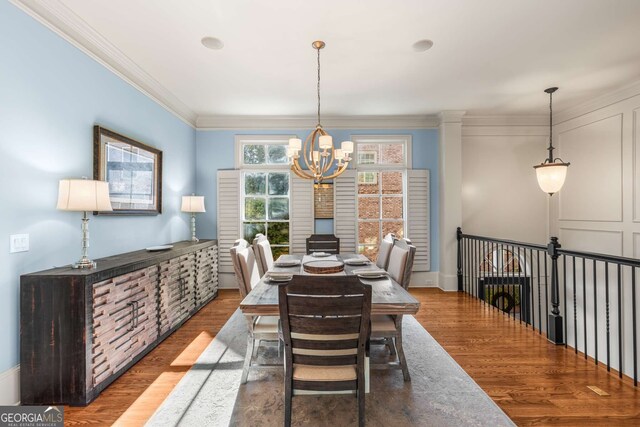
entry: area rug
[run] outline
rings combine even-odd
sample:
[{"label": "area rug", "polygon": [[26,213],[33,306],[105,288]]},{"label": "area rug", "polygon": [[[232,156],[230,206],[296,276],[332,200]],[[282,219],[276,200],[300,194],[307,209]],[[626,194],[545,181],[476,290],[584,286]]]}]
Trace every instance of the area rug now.
[{"label": "area rug", "polygon": [[[366,396],[366,425],[374,426],[513,426],[512,421],[500,409],[412,316],[405,316],[403,321],[405,353],[412,381],[404,383],[401,370],[371,370],[370,392]],[[283,373],[281,368],[252,370],[247,384],[241,385],[240,381],[246,346],[247,328],[243,315],[238,309],[148,422],[149,426],[281,426],[284,420],[284,394]],[[335,427],[357,425],[357,405],[354,395],[302,395],[293,397],[292,425],[323,426]],[[278,359],[277,346],[263,345],[260,349],[260,358],[264,361]],[[383,346],[372,345],[372,361],[385,357],[386,351]]]}]

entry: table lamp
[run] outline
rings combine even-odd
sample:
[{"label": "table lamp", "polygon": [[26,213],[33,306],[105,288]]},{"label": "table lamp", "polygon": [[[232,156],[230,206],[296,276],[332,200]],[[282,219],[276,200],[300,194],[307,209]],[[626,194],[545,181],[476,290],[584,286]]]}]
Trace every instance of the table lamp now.
[{"label": "table lamp", "polygon": [[204,196],[198,196],[192,195],[190,196],[182,196],[182,204],[181,211],[184,212],[191,213],[191,225],[192,235],[191,242],[198,242],[199,240],[196,236],[196,228],[195,213],[206,212],[204,204]]},{"label": "table lamp", "polygon": [[83,269],[96,267],[96,263],[88,258],[89,239],[89,235],[87,211],[113,211],[110,201],[108,183],[104,181],[100,181],[83,179],[64,179],[59,181],[59,191],[58,196],[57,209],[68,211],[78,211],[83,212],[82,225],[82,255],[80,260],[71,266],[75,268]]}]

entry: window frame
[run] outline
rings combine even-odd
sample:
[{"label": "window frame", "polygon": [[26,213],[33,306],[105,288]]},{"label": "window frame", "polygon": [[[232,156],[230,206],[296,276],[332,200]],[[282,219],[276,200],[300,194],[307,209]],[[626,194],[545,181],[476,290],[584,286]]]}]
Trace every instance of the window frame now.
[{"label": "window frame", "polygon": [[264,168],[281,170],[283,169],[290,170],[289,162],[281,164],[270,164],[266,163],[262,164],[245,164],[243,146],[246,145],[283,145],[288,146],[289,140],[291,138],[297,138],[297,135],[236,135],[234,147],[235,168],[240,170],[251,169],[266,169]]},{"label": "window frame", "polygon": [[[408,175],[407,171],[411,169],[412,161],[411,155],[412,135],[351,135],[351,139],[354,144],[354,168],[357,174],[356,179],[355,197],[356,211],[356,228],[355,232],[356,236],[356,252],[360,253],[359,248],[374,246],[361,243],[360,238],[360,222],[378,222],[379,239],[384,238],[382,226],[384,222],[388,222],[399,221],[400,219],[382,218],[382,201],[383,197],[402,197],[403,201],[402,207],[403,211],[403,217],[401,218],[403,225],[403,236],[407,235],[408,220],[407,213],[407,207],[408,201],[406,195],[408,188]],[[362,164],[358,163],[358,146],[362,144],[377,144],[381,145],[390,144],[402,144],[404,152],[404,162],[396,164]],[[382,184],[383,180],[379,179],[369,184],[378,184],[379,188],[377,193],[373,194],[359,194],[359,185],[368,183],[360,182],[360,172],[374,172],[380,174],[387,172],[398,172],[402,173],[402,194],[383,194]],[[361,219],[359,209],[359,199],[361,198],[375,197],[379,199],[379,211],[377,219]],[[382,175],[376,175],[381,179]],[[378,245],[382,242],[379,240]]]},{"label": "window frame", "polygon": [[[288,146],[289,139],[297,137],[296,135],[235,135],[235,166],[240,172],[240,191],[241,203],[239,217],[239,227],[242,238],[244,238],[244,223],[262,223],[267,224],[266,233],[268,237],[268,223],[280,223],[284,222],[288,223],[288,230],[289,236],[287,245],[270,242],[273,247],[287,247],[290,254],[292,246],[292,220],[291,216],[292,204],[292,174],[288,162],[283,164],[245,164],[243,146],[246,145],[283,145]],[[245,191],[245,173],[264,173],[267,175],[266,180],[266,193],[264,196],[258,195],[247,195]],[[288,196],[268,196],[268,173],[288,173]],[[289,204],[289,219],[285,220],[270,220],[268,209],[268,198],[277,198],[280,197],[287,197]],[[247,197],[255,197],[264,198],[266,202],[265,207],[265,220],[245,220],[245,205]]]}]

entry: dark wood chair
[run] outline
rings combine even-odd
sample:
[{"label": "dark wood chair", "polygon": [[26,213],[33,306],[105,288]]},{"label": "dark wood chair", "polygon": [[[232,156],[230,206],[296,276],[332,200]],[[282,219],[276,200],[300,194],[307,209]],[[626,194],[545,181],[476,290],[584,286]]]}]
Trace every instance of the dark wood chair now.
[{"label": "dark wood chair", "polygon": [[306,250],[307,254],[311,254],[313,252],[325,252],[333,254],[340,254],[340,239],[332,234],[314,234],[306,239]]},{"label": "dark wood chair", "polygon": [[285,349],[285,426],[291,426],[293,390],[336,391],[355,390],[358,404],[359,425],[364,427],[365,413],[365,349],[369,334],[371,302],[371,287],[363,285],[356,276],[340,276],[328,278],[296,275],[289,283],[279,288],[279,306]]}]

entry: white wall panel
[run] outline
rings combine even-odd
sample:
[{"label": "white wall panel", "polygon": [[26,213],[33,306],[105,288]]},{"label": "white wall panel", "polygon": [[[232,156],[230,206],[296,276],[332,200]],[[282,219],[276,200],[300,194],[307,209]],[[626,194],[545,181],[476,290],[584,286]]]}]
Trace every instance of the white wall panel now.
[{"label": "white wall panel", "polygon": [[622,113],[607,118],[595,121],[586,125],[567,130],[559,134],[558,142],[563,160],[571,162],[565,185],[559,194],[560,205],[559,212],[560,220],[589,221],[622,221]]},{"label": "white wall panel", "polygon": [[618,256],[622,256],[623,233],[620,231],[614,231],[560,227],[559,239],[563,248],[585,252],[599,253]]},{"label": "white wall panel", "polygon": [[640,155],[640,132],[640,107],[633,110],[633,143],[633,152],[634,156],[633,167],[633,222],[640,222]]}]

